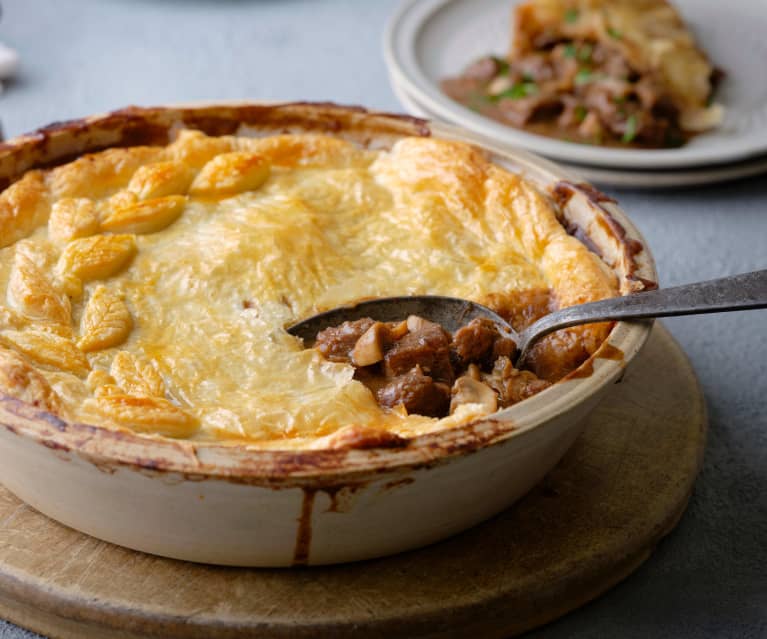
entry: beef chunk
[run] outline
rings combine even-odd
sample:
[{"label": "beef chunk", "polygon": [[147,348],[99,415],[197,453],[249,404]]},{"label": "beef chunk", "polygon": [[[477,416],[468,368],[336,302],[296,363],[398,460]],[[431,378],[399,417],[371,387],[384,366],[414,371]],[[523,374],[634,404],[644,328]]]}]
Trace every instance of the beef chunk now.
[{"label": "beef chunk", "polygon": [[452,359],[456,367],[460,369],[466,368],[469,363],[478,363],[483,367],[491,367],[497,358],[504,356],[512,359],[516,351],[516,343],[511,339],[503,336],[493,322],[484,318],[477,318],[458,330],[453,337],[452,350]]},{"label": "beef chunk", "polygon": [[477,318],[462,327],[453,335],[453,349],[461,363],[465,365],[471,362],[475,362],[484,358],[492,348],[495,341],[499,336],[497,328],[493,322],[484,318]]},{"label": "beef chunk", "polygon": [[591,333],[582,333],[575,329],[564,329],[545,336],[534,344],[526,358],[526,368],[534,372],[537,377],[553,382],[559,380],[576,369],[585,361],[599,348],[601,341]]},{"label": "beef chunk", "polygon": [[509,357],[499,357],[496,361],[491,374],[483,376],[482,381],[498,393],[501,405],[505,407],[519,402],[551,386],[549,382],[539,379],[533,372],[515,369]]},{"label": "beef chunk", "polygon": [[382,406],[391,407],[402,404],[410,415],[415,413],[431,417],[443,417],[448,414],[451,394],[449,386],[443,383],[435,382],[433,378],[425,374],[420,366],[416,365],[406,373],[396,377],[377,392],[377,400]]},{"label": "beef chunk", "polygon": [[501,70],[503,63],[500,59],[492,57],[485,57],[474,62],[465,70],[464,75],[469,78],[476,80],[488,81],[495,77]]},{"label": "beef chunk", "polygon": [[499,335],[493,345],[491,359],[494,363],[499,357],[506,357],[510,359],[513,359],[517,351],[517,345],[513,340]]},{"label": "beef chunk", "polygon": [[416,366],[420,366],[426,374],[437,380],[452,384],[454,375],[450,362],[450,335],[439,325],[423,320],[416,327],[401,338],[386,353],[384,359],[384,372],[387,377],[395,377],[405,374]]},{"label": "beef chunk", "polygon": [[532,121],[542,121],[560,116],[563,110],[562,101],[557,97],[541,92],[531,96],[512,99],[503,99],[499,102],[498,107],[506,121],[517,127],[522,127]]},{"label": "beef chunk", "polygon": [[315,346],[324,357],[331,361],[349,363],[351,358],[351,353],[360,337],[373,325],[374,321],[368,317],[358,320],[344,323],[338,326],[327,328],[317,334]]}]

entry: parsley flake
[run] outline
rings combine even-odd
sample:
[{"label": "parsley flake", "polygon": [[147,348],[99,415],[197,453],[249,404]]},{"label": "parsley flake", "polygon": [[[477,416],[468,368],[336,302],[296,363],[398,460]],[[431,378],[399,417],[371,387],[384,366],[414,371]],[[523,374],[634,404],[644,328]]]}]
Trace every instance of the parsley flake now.
[{"label": "parsley flake", "polygon": [[594,74],[591,70],[585,69],[581,69],[576,75],[574,79],[575,85],[578,86],[591,82],[594,78]]},{"label": "parsley flake", "polygon": [[531,96],[538,92],[538,87],[535,83],[529,82],[522,82],[514,85],[510,88],[502,92],[491,97],[492,101],[498,101],[502,99],[519,99]]},{"label": "parsley flake", "polygon": [[493,56],[492,59],[496,65],[497,69],[497,75],[502,76],[508,75],[510,68],[510,66],[508,62],[502,58]]},{"label": "parsley flake", "polygon": [[572,24],[578,20],[579,16],[579,11],[576,9],[569,9],[564,13],[564,18],[565,22]]},{"label": "parsley flake", "polygon": [[636,137],[638,130],[638,121],[636,115],[632,115],[627,118],[626,122],[626,126],[622,140],[625,143],[629,143],[633,141]]}]

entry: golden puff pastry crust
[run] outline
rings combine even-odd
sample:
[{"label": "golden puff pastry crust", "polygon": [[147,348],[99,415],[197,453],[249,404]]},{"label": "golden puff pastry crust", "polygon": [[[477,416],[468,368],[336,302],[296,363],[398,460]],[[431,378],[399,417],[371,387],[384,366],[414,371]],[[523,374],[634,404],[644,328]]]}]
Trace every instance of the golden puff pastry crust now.
[{"label": "golden puff pastry crust", "polygon": [[[425,137],[405,137],[386,149],[372,150],[330,135],[289,133],[264,137],[212,136],[185,128],[167,145],[107,149],[48,170],[28,172],[0,194],[0,392],[33,403],[67,419],[145,434],[205,441],[241,441],[262,448],[311,448],[339,433],[383,430],[396,440],[463,424],[477,417],[471,405],[442,420],[382,408],[348,365],[328,361],[283,330],[291,322],[319,311],[367,297],[409,294],[451,294],[519,312],[519,299],[536,299],[563,306],[618,295],[614,273],[559,223],[552,203],[524,179],[491,163],[482,152],[466,144]],[[608,325],[573,328],[568,337],[589,355],[607,337]]]}]

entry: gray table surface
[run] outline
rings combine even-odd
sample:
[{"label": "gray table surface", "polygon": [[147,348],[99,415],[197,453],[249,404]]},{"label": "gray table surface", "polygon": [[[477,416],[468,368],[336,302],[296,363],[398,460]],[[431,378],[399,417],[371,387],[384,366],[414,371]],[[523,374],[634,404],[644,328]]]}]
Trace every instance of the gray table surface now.
[{"label": "gray table surface", "polygon": [[[20,75],[0,97],[0,120],[9,137],[48,123],[134,104],[145,105],[204,99],[319,99],[393,110],[401,109],[389,86],[381,51],[381,29],[398,2],[394,0],[3,0],[0,40],[20,50],[23,64]],[[705,464],[689,508],[677,529],[634,575],[595,602],[528,636],[535,637],[672,637],[676,638],[767,637],[767,311],[671,320],[666,323],[688,353],[700,377],[710,408],[710,434]],[[767,175],[730,184],[669,192],[613,191],[644,233],[656,256],[663,285],[672,285],[767,267]],[[38,636],[0,621],[0,639],[26,639]]]}]

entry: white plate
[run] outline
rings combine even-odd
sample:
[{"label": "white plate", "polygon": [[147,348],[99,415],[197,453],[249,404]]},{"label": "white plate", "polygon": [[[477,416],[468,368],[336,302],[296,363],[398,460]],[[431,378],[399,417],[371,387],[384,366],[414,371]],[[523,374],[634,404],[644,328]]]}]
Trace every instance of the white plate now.
[{"label": "white plate", "polygon": [[673,0],[716,65],[728,72],[716,99],[727,108],[724,122],[717,130],[697,137],[681,149],[650,150],[605,148],[562,141],[521,131],[494,121],[458,104],[441,92],[439,85],[441,79],[459,74],[469,63],[489,53],[502,54],[509,49],[511,8],[522,0],[406,0],[390,20],[384,35],[384,53],[389,71],[396,81],[432,113],[499,142],[525,148],[559,160],[612,168],[676,169],[742,160],[767,152],[767,38],[767,3],[763,0]]},{"label": "white plate", "polygon": [[[669,188],[697,186],[718,183],[767,173],[767,156],[760,156],[751,159],[721,166],[710,166],[685,170],[665,170],[657,171],[608,169],[560,162],[561,165],[589,181],[599,185],[628,188]],[[390,77],[390,82],[394,93],[407,112],[415,116],[437,121],[441,119],[426,108],[410,95]]]}]

